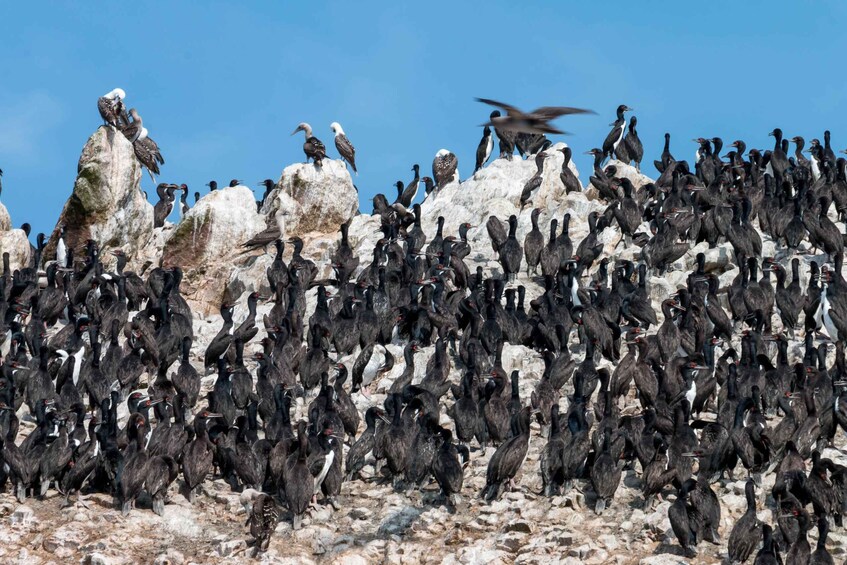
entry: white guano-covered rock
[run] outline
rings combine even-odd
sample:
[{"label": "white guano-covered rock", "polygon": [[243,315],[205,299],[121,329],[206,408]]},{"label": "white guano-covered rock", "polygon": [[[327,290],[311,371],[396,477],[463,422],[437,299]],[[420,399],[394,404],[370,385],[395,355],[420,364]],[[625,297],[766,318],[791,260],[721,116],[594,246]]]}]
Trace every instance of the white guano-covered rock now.
[{"label": "white guano-covered rock", "polygon": [[29,265],[31,258],[31,248],[30,243],[24,231],[20,229],[12,229],[7,231],[0,231],[0,257],[4,253],[8,252],[10,256],[10,267],[12,270],[24,268]]},{"label": "white guano-covered rock", "polygon": [[165,244],[163,255],[163,267],[179,266],[183,269],[184,277],[181,291],[203,314],[217,310],[224,298],[224,292],[234,270],[253,257],[240,246],[255,234],[265,228],[265,220],[257,211],[253,193],[247,187],[237,186],[211,192],[200,200],[186,215],[170,236]]},{"label": "white guano-covered rock", "polygon": [[44,260],[55,259],[55,247],[61,226],[66,228],[65,240],[69,248],[81,251],[87,240],[94,239],[102,249],[122,248],[132,259],[147,245],[153,230],[153,208],[146,199],[140,187],[141,166],[135,156],[133,145],[117,130],[109,126],[100,126],[89,139],[82,151],[78,165],[78,173],[72,194],[65,205],[45,251]]},{"label": "white guano-covered rock", "polygon": [[285,237],[302,236],[310,232],[332,232],[356,214],[359,206],[358,195],[344,161],[324,158],[322,166],[318,167],[311,163],[300,163],[291,165],[285,168],[279,180],[277,188],[269,196],[261,212],[271,215],[279,208],[287,212]]},{"label": "white guano-covered rock", "polygon": [[11,219],[7,209],[4,204],[0,201],[0,232],[8,231],[11,227]]}]

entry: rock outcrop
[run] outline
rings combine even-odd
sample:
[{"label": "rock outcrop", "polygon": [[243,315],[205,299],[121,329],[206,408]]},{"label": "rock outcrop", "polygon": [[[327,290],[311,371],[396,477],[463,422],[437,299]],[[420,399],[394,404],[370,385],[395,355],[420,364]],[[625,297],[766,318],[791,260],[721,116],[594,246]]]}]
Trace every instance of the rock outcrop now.
[{"label": "rock outcrop", "polygon": [[72,194],[65,205],[45,250],[44,260],[55,259],[55,247],[61,226],[66,228],[66,243],[70,249],[81,250],[89,238],[97,241],[102,249],[122,248],[131,258],[147,245],[153,231],[153,206],[149,204],[140,188],[141,166],[135,156],[132,144],[117,130],[109,126],[101,126],[89,139],[82,152],[78,165],[78,173]]},{"label": "rock outcrop", "polygon": [[11,227],[11,219],[6,207],[0,201],[0,232],[8,231]]},{"label": "rock outcrop", "polygon": [[[448,511],[433,485],[398,493],[389,482],[376,481],[377,471],[370,463],[361,472],[366,479],[344,482],[338,508],[319,504],[310,509],[301,530],[293,531],[287,518],[281,521],[261,562],[391,563],[522,563],[653,564],[681,562],[668,518],[669,500],[642,511],[642,472],[627,468],[613,502],[600,517],[589,510],[591,489],[574,488],[562,496],[542,497],[538,468],[546,441],[538,423],[532,422],[529,452],[513,489],[496,501],[484,504],[478,496],[486,481],[486,468],[494,449],[474,447],[465,473],[461,499],[454,511]],[[279,210],[285,212],[286,235],[304,238],[303,254],[319,267],[318,278],[332,276],[328,260],[338,243],[338,225],[350,219],[349,240],[363,267],[369,263],[375,241],[380,238],[380,216],[356,215],[358,198],[342,162],[326,160],[322,169],[302,164],[288,166],[261,214],[257,213],[253,193],[245,187],[225,188],[204,196],[176,226],[170,225],[139,234],[137,240],[100,244],[122,246],[138,260],[184,268],[182,293],[205,319],[195,317],[192,361],[199,370],[198,359],[222,324],[216,310],[225,298],[238,304],[234,319],[244,319],[245,292],[268,290],[265,270],[273,258],[273,248],[245,251],[240,245],[266,227],[266,220]],[[57,495],[19,505],[9,493],[0,493],[0,515],[9,525],[0,529],[0,558],[4,561],[109,563],[151,561],[150,547],[160,548],[155,563],[226,563],[247,559],[248,537],[239,496],[222,477],[205,482],[193,506],[172,484],[163,517],[153,515],[146,500],[123,519],[108,494],[94,493],[86,501],[64,506]],[[464,260],[471,271],[480,265],[487,276],[500,273],[484,224],[489,217],[519,216],[518,239],[523,242],[534,206],[542,209],[540,226],[546,237],[550,219],[571,214],[570,235],[575,249],[588,232],[587,215],[607,208],[587,191],[565,195],[559,176],[562,144],[549,149],[541,186],[531,196],[531,204],[521,209],[519,198],[524,184],[535,172],[534,159],[496,160],[465,181],[446,184],[422,201],[423,227],[429,242],[434,237],[438,215],[446,218],[444,235],[456,235],[460,224],[469,222],[472,251]],[[683,285],[698,252],[706,253],[706,269],[719,275],[723,285],[737,274],[727,242],[711,250],[706,243],[694,246],[664,276],[650,276],[646,286],[654,307]],[[715,563],[725,557],[729,528],[745,512],[744,480],[727,480],[720,484],[722,544],[700,544],[696,563]],[[502,348],[503,370],[520,369],[519,396],[527,403],[545,368],[540,352],[509,343]],[[386,345],[396,360],[393,369],[374,384],[373,396],[352,395],[359,412],[384,402],[388,389],[406,369],[402,341]],[[612,227],[601,234],[606,256],[635,258],[641,248],[620,246],[620,232]],[[830,548],[840,561],[847,555],[847,537],[841,529],[830,532]],[[630,167],[614,161],[619,173],[640,187],[653,180]],[[435,347],[429,345],[418,354],[413,382],[420,382]],[[292,421],[306,417],[312,394],[292,401]],[[104,154],[108,130],[101,127],[85,150]],[[540,292],[539,280],[520,273],[515,284],[525,285],[529,299]],[[24,244],[20,230],[0,232],[0,246]],[[464,369],[452,354],[448,380],[457,385]],[[843,450],[826,448],[822,456],[847,465]],[[90,155],[86,161],[102,177],[109,164]],[[316,290],[307,291],[306,321],[314,311]],[[773,474],[763,476],[760,493],[771,492]],[[77,182],[84,197],[91,184],[82,172]],[[89,224],[89,234],[102,234],[108,222]],[[108,149],[123,160],[121,142],[113,139]],[[23,418],[21,435],[31,433],[36,424]],[[758,517],[773,522],[772,510],[763,507]],[[212,389],[214,377],[203,378],[203,394]],[[271,310],[271,303],[259,304],[258,319]],[[584,350],[574,341],[571,353],[580,360]],[[765,256],[774,252],[774,242],[765,237]],[[351,370],[355,355],[337,359]],[[814,256],[802,256],[804,277]],[[248,346],[251,351],[265,334],[262,330]],[[65,212],[77,210],[73,196]],[[629,409],[638,402],[629,396]],[[605,359],[598,366],[611,368]],[[76,246],[84,242],[77,233]]]},{"label": "rock outcrop", "polygon": [[242,185],[214,191],[203,197],[185,216],[172,232],[165,243],[162,258],[163,267],[180,266],[184,274],[182,293],[202,313],[215,312],[222,302],[231,273],[256,258],[240,246],[252,236],[265,228],[264,217],[257,212],[255,199],[252,191]]},{"label": "rock outcrop", "polygon": [[359,203],[357,191],[344,162],[340,160],[324,159],[321,168],[309,163],[292,164],[284,169],[276,188],[269,196],[261,212],[271,215],[280,208],[287,212],[286,223],[286,236],[302,236],[310,232],[331,232],[337,230],[339,226],[358,213]]},{"label": "rock outcrop", "polygon": [[13,229],[5,231],[0,231],[0,256],[7,251],[10,255],[10,268],[13,270],[23,268],[28,266],[31,260],[31,246],[24,231],[20,229]]},{"label": "rock outcrop", "polygon": [[10,259],[10,268],[13,270],[28,267],[31,260],[32,249],[25,232],[21,229],[12,229],[12,222],[7,210],[4,205],[0,202],[0,257],[4,253],[9,253]]}]

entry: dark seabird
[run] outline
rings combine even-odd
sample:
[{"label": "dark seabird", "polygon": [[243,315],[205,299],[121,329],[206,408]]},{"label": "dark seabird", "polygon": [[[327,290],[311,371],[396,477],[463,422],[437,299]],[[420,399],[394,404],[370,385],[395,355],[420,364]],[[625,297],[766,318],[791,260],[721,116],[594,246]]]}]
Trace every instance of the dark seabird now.
[{"label": "dark seabird", "polygon": [[440,149],[437,153],[433,161],[432,166],[433,178],[438,189],[453,181],[457,174],[458,161],[456,155],[445,149]]},{"label": "dark seabird", "polygon": [[559,150],[563,153],[564,158],[560,175],[560,178],[565,188],[566,193],[577,192],[581,191],[579,180],[570,168],[569,164],[572,158],[572,152],[571,148],[567,146]]},{"label": "dark seabird", "polygon": [[162,183],[157,185],[156,190],[159,200],[154,207],[154,228],[159,228],[164,226],[165,221],[172,211],[175,199],[174,194],[175,190],[179,188],[177,185]]},{"label": "dark seabird", "polygon": [[190,207],[187,201],[188,193],[188,186],[185,184],[181,184],[179,188],[182,192],[180,199],[179,209],[180,219],[182,219],[185,215],[189,211]]},{"label": "dark seabird", "polygon": [[604,158],[611,157],[616,150],[619,144],[623,141],[626,128],[626,122],[623,114],[628,111],[632,111],[632,109],[625,105],[620,105],[617,109],[617,118],[613,124],[613,128],[609,133],[604,141],[602,149]]},{"label": "dark seabird", "polygon": [[204,186],[208,186],[210,189],[210,191],[214,191],[217,190],[218,186],[217,182],[214,180],[213,180],[208,183]]},{"label": "dark seabird", "polygon": [[277,186],[275,182],[271,179],[266,179],[260,182],[258,186],[264,186],[265,190],[262,197],[261,201],[258,202],[258,207],[260,212],[264,204],[267,200],[271,193]]},{"label": "dark seabird", "polygon": [[122,101],[125,97],[125,93],[121,88],[116,88],[98,99],[97,105],[99,112],[105,123],[118,128],[123,116],[123,108]]},{"label": "dark seabird", "polygon": [[483,167],[490,157],[493,147],[493,140],[490,127],[486,125],[483,132],[483,136],[479,143],[476,153],[476,161],[474,173]]},{"label": "dark seabird", "polygon": [[532,229],[526,234],[524,244],[524,250],[527,267],[527,277],[536,273],[538,265],[540,261],[541,253],[544,246],[544,237],[538,226],[538,219],[541,213],[541,209],[535,207],[531,214]]},{"label": "dark seabird", "polygon": [[[513,156],[516,141],[517,133],[508,129],[498,128],[495,125],[494,131],[497,136],[500,153],[499,158],[504,158],[511,161]],[[490,119],[492,121],[501,116],[501,112],[499,110],[495,110],[490,113]]]},{"label": "dark seabird", "polygon": [[330,126],[335,135],[335,144],[338,151],[342,158],[349,163],[356,174],[357,170],[355,162],[355,149],[354,147],[345,134],[341,126],[338,122],[333,122]]},{"label": "dark seabird", "polygon": [[496,128],[516,132],[551,134],[561,134],[566,133],[550,125],[550,121],[564,115],[595,113],[591,110],[569,107],[541,107],[529,112],[524,112],[511,105],[489,99],[476,98],[477,101],[500,108],[508,114],[504,117],[500,116],[492,117],[490,122],[482,125],[492,126]]},{"label": "dark seabird", "polygon": [[249,248],[264,247],[282,237],[285,233],[284,211],[280,209],[276,211],[274,215],[266,217],[266,228],[252,237],[252,238],[243,244],[242,247]]},{"label": "dark seabird", "polygon": [[529,200],[532,193],[534,191],[540,187],[543,181],[543,167],[547,154],[543,152],[536,155],[535,160],[537,171],[524,185],[520,198],[520,203],[522,209]]},{"label": "dark seabird", "polygon": [[2,195],[2,177],[3,173],[2,169],[0,169],[0,195]]},{"label": "dark seabird", "polygon": [[398,202],[403,205],[404,208],[408,208],[411,206],[417,195],[420,184],[420,166],[416,164],[412,166],[412,170],[415,174],[413,180],[403,188],[402,182],[398,181],[397,185],[398,191]]},{"label": "dark seabird", "polygon": [[628,155],[631,161],[634,161],[636,169],[640,172],[640,166],[643,155],[643,147],[636,130],[637,120],[636,116],[631,116],[629,128],[624,141]]},{"label": "dark seabird", "polygon": [[326,148],[322,141],[321,141],[312,135],[312,129],[309,124],[304,122],[299,124],[297,128],[293,131],[291,135],[295,134],[299,131],[303,131],[305,136],[305,141],[303,145],[303,149],[307,159],[307,164],[309,159],[313,159],[315,166],[322,166],[322,159],[326,157]]},{"label": "dark seabird", "polygon": [[544,134],[536,133],[533,134],[521,132],[516,135],[515,143],[520,155],[524,157],[535,154],[550,147],[552,143]]}]

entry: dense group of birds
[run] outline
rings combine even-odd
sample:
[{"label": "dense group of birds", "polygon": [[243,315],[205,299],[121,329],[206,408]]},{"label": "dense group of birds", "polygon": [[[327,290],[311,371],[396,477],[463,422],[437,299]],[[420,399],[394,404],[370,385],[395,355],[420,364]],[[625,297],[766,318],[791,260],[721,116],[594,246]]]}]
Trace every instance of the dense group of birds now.
[{"label": "dense group of birds", "polygon": [[[847,210],[846,161],[833,153],[828,132],[804,155],[804,138],[785,139],[776,128],[774,148],[761,152],[735,140],[726,156],[721,138],[698,139],[694,164],[673,158],[667,134],[655,181],[637,187],[617,169],[643,159],[634,116],[627,127],[622,104],[612,130],[595,155],[591,184],[607,207],[588,216],[589,232],[578,243],[570,240],[569,215],[551,221],[545,238],[536,208],[523,243],[517,239],[518,217],[488,219],[486,228],[502,274],[468,269],[469,223],[446,235],[442,217],[431,239],[422,230],[418,184],[429,194],[456,179],[456,155],[440,150],[433,164],[433,177],[398,184],[398,199],[374,198],[382,233],[369,258],[356,255],[345,223],[331,256],[332,278],[319,278],[320,267],[302,255],[304,241],[276,232],[247,242],[247,248],[273,244],[276,255],[266,274],[271,296],[247,295],[247,317],[236,325],[231,301],[220,305],[222,327],[203,352],[195,348],[194,313],[180,291],[183,272],[178,266],[131,273],[122,250],[101,250],[94,240],[75,250],[60,237],[55,258],[44,257],[44,235],[39,235],[30,266],[11,272],[7,252],[0,284],[0,489],[8,485],[19,501],[56,489],[68,499],[90,491],[112,493],[125,516],[143,491],[149,495],[154,513],[163,514],[170,486],[181,476],[180,491],[191,502],[217,476],[249,495],[250,529],[262,551],[286,509],[296,529],[318,496],[336,508],[347,481],[389,480],[399,492],[436,482],[451,512],[466,495],[494,501],[523,474],[540,473],[543,496],[570,495],[580,484],[598,514],[612,507],[625,469],[638,470],[647,511],[658,497],[673,497],[668,513],[673,532],[688,557],[704,542],[720,544],[721,490],[738,472],[746,475],[747,510],[727,533],[730,561],[762,563],[831,563],[826,537],[847,512],[847,468],[823,456],[840,428],[847,431],[847,283],[842,276],[844,236],[837,224]],[[496,106],[478,147],[476,171],[492,156],[492,127],[499,141],[500,158],[511,159],[515,148],[539,165],[519,199],[524,207],[539,187],[554,117],[587,111],[553,106],[527,112],[495,101],[481,100]],[[698,242],[729,249],[738,274],[725,285],[701,252],[677,293],[661,297],[661,323],[651,299],[651,279],[662,276]],[[139,161],[155,174],[162,159],[135,110],[123,111],[124,91],[116,89],[97,101],[103,120],[133,142]],[[502,362],[505,345],[529,348],[544,360],[542,375],[506,371]],[[484,489],[475,494],[462,487],[469,459],[489,456]],[[757,491],[772,473],[773,524],[757,520]],[[604,252],[602,232],[618,229],[623,246],[639,246],[629,261]],[[303,122],[305,155],[319,168],[327,149]],[[534,420],[542,426],[539,470],[525,466]],[[332,123],[338,151],[355,171],[355,151],[338,123]],[[580,191],[566,146],[561,179],[566,192]],[[395,363],[391,345],[403,347],[404,369],[383,391]],[[211,390],[202,392],[197,357],[205,370],[218,375]],[[160,185],[160,201],[173,204],[175,193],[186,185]],[[19,417],[35,420],[34,430],[18,442]],[[292,422],[292,408],[303,397],[306,419]],[[541,292],[527,303],[524,284],[540,284]],[[116,255],[115,271],[104,268],[102,251]],[[773,256],[763,256],[763,235],[775,243]],[[256,309],[265,299],[274,303],[260,321]],[[535,382],[530,398],[521,398],[521,383]],[[307,292],[316,291],[316,307],[307,314]],[[812,549],[806,534],[817,526],[819,542]],[[171,209],[156,210],[157,227],[163,224]],[[416,379],[415,365],[425,363],[422,380]],[[117,417],[123,402],[130,416]],[[244,348],[259,345],[247,359]]]}]

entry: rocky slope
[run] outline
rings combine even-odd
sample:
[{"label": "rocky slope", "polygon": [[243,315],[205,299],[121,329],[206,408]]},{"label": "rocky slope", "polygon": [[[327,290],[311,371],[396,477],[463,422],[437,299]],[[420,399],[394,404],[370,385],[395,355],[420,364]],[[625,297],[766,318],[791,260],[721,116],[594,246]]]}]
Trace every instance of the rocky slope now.
[{"label": "rocky slope", "polygon": [[[395,492],[390,483],[374,480],[345,482],[337,510],[320,504],[311,511],[302,530],[294,532],[283,518],[262,561],[277,563],[614,563],[627,564],[716,563],[725,557],[728,531],[745,509],[743,480],[720,484],[723,545],[699,544],[700,556],[692,561],[684,559],[667,520],[668,500],[647,512],[641,510],[640,471],[628,470],[610,508],[600,517],[592,512],[591,486],[580,482],[568,496],[540,497],[539,454],[546,440],[538,424],[533,422],[529,454],[517,481],[517,489],[489,505],[479,499],[492,449],[472,451],[460,505],[454,514],[441,505],[434,483],[419,491]],[[304,255],[320,265],[319,277],[330,276],[328,258],[338,240],[337,225],[350,218],[350,242],[365,264],[379,235],[379,218],[355,214],[359,201],[343,163],[326,159],[322,173],[310,165],[291,165],[282,174],[279,188],[259,215],[250,189],[236,186],[205,195],[179,224],[152,230],[152,212],[139,191],[140,172],[124,138],[103,127],[91,137],[80,161],[80,175],[59,222],[68,228],[70,244],[78,250],[88,238],[98,239],[104,250],[121,246],[131,258],[131,267],[139,271],[145,264],[180,265],[185,271],[183,293],[197,313],[192,359],[201,370],[203,350],[222,324],[215,312],[225,295],[237,302],[236,324],[244,317],[246,294],[254,290],[267,293],[265,270],[273,258],[261,249],[244,253],[239,246],[265,227],[266,218],[283,209],[287,227],[305,240]],[[197,502],[192,507],[173,484],[163,518],[151,513],[149,499],[141,499],[136,510],[123,519],[108,496],[96,493],[64,509],[61,496],[51,489],[46,500],[29,499],[22,506],[8,493],[0,494],[0,561],[11,563],[227,563],[248,558],[246,516],[239,497],[222,479],[204,484]],[[488,216],[520,215],[518,241],[529,230],[531,207],[520,210],[520,190],[536,170],[533,160],[495,161],[464,182],[447,184],[423,202],[424,230],[431,239],[438,215],[446,217],[445,234],[454,234],[461,223],[473,224],[469,234],[473,251],[465,260],[472,272],[480,264],[488,275],[500,274],[484,227]],[[587,232],[587,215],[606,207],[590,197],[593,190],[565,196],[559,177],[561,153],[551,150],[541,187],[533,196],[533,206],[542,208],[542,232],[552,218],[571,213],[571,234],[575,247]],[[544,368],[539,353],[523,347],[506,345],[503,356],[504,370],[521,370],[521,398],[528,399]],[[666,277],[650,279],[649,292],[657,303],[682,284],[699,250],[695,246]],[[391,382],[403,372],[402,342],[390,345],[398,364],[378,385],[372,398],[353,395],[360,411],[383,400]],[[727,280],[738,274],[725,245],[709,252],[709,266]],[[629,258],[638,248],[622,249],[616,230],[606,230],[602,237],[607,253]],[[847,556],[847,536],[840,530],[830,533],[830,549],[838,562]],[[770,475],[758,491],[761,520],[772,521],[770,506],[765,504],[774,480]],[[835,437],[839,450],[829,449],[823,454],[845,465],[844,436]],[[529,298],[541,292],[537,282],[522,272],[516,284],[527,285]],[[416,382],[423,374],[432,346],[416,356]],[[650,180],[628,166],[616,164],[638,186]],[[298,400],[293,419],[304,417],[309,398]],[[13,232],[0,232],[2,250],[14,248],[7,240]],[[454,358],[450,379],[457,384],[461,375]],[[23,413],[22,437],[34,428]],[[203,378],[204,391],[211,389],[214,376]],[[805,278],[813,257],[803,257]],[[263,330],[247,349],[257,350]],[[272,307],[267,303],[259,306],[259,318]],[[369,464],[362,474],[374,478],[375,470]],[[340,359],[351,369],[355,357]],[[315,305],[312,290],[307,319]],[[119,208],[124,211],[121,222],[114,221]],[[580,348],[575,345],[572,352],[581,359]],[[628,406],[634,408],[638,402],[630,396]],[[765,255],[775,247],[767,240]]]}]

